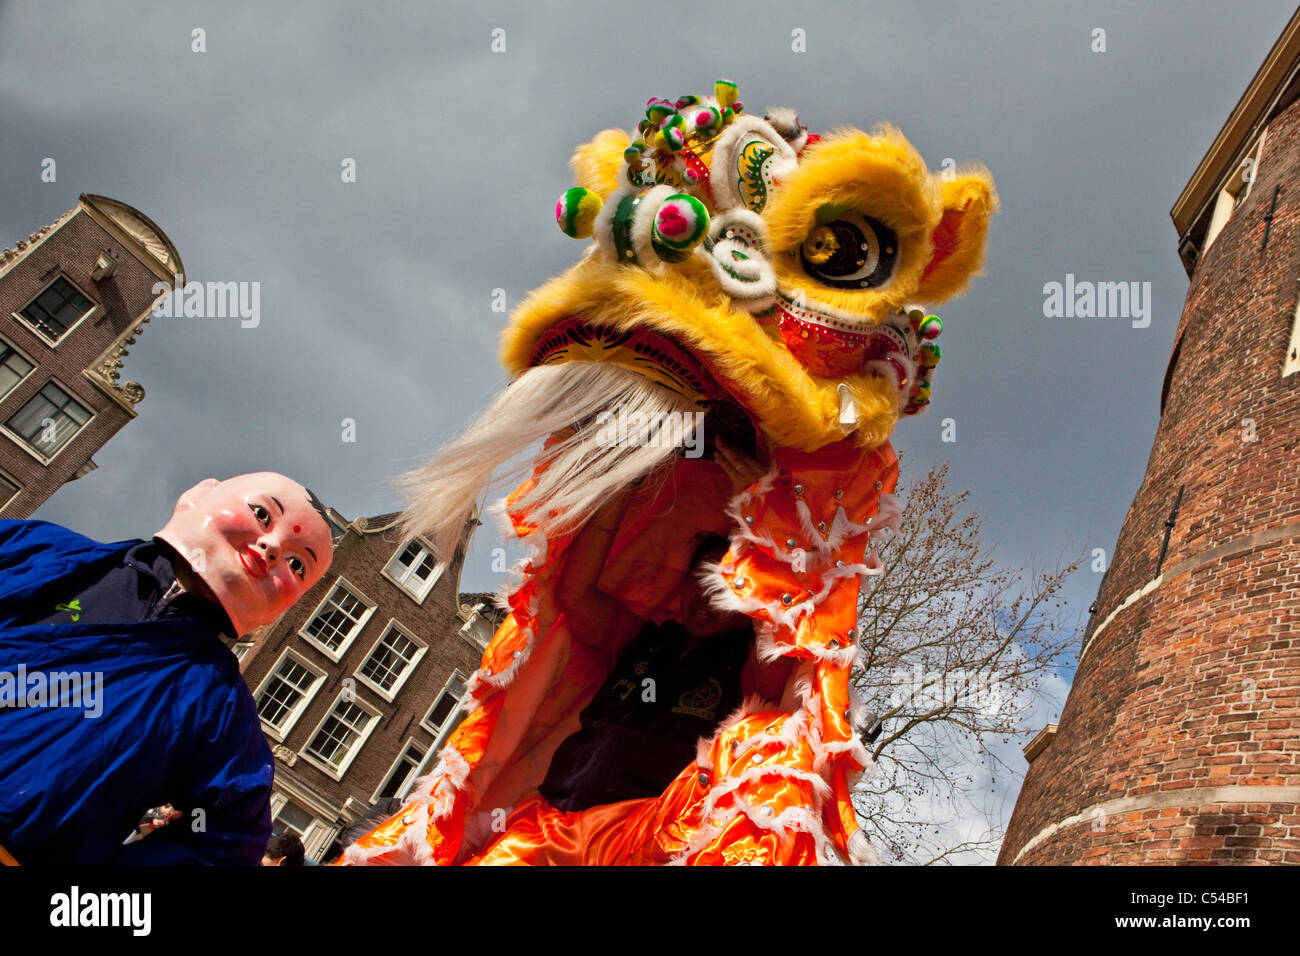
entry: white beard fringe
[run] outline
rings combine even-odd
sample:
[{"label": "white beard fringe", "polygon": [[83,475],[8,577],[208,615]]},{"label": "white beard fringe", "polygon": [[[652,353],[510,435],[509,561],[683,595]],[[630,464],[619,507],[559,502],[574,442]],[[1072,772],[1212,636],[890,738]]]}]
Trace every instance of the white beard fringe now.
[{"label": "white beard fringe", "polygon": [[[597,509],[628,487],[671,461],[680,447],[699,447],[695,427],[702,407],[630,369],[610,363],[572,362],[531,368],[519,375],[459,437],[439,449],[426,464],[397,478],[409,502],[401,523],[405,541],[425,535],[441,560],[451,558],[480,493],[500,466],[517,459],[511,467],[497,474],[497,480],[528,478],[535,460],[546,465],[534,488],[512,504],[511,511],[523,511],[547,540],[579,529]],[[540,454],[519,458],[536,443],[568,427],[577,431]],[[612,425],[618,423],[620,406],[639,423],[611,442]],[[665,427],[665,422],[675,422],[681,427]]]}]

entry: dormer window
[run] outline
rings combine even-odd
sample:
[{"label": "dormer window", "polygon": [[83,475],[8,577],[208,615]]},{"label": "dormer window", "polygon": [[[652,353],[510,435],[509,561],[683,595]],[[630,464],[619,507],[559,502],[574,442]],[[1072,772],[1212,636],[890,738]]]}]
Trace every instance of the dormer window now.
[{"label": "dormer window", "polygon": [[422,603],[441,573],[445,565],[438,563],[430,546],[419,540],[408,543],[396,553],[385,568],[383,574],[409,594],[418,603]]}]

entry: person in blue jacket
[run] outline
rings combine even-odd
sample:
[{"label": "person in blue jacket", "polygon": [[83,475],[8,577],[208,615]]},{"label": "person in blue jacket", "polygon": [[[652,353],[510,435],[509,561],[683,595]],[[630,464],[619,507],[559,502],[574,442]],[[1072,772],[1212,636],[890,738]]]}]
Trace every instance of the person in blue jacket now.
[{"label": "person in blue jacket", "polygon": [[[277,619],[325,574],[332,559],[332,534],[322,508],[307,489],[280,474],[260,473],[224,480],[206,479],[180,497],[171,521],[151,539],[101,543],[43,521],[0,521],[0,861],[22,865],[109,864],[259,864],[272,828],[269,807],[274,763],[255,706],[230,647],[236,638]],[[126,842],[147,809],[172,804],[182,816],[143,839]]]}]

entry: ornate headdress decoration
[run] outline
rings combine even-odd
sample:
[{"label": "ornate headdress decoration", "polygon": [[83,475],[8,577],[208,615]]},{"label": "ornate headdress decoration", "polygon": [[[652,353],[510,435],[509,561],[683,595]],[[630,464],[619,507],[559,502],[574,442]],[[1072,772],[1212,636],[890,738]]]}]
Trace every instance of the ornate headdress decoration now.
[{"label": "ornate headdress decoration", "polygon": [[[906,398],[901,415],[920,413],[930,401],[930,382],[941,353],[935,339],[943,328],[939,317],[908,306],[868,328],[860,321],[839,321],[824,308],[809,308],[796,296],[783,296],[769,258],[768,231],[761,214],[778,185],[795,171],[803,148],[821,140],[802,125],[793,109],[772,109],[762,118],[746,115],[735,82],[718,79],[712,96],[685,95],[674,101],[652,97],[616,172],[617,188],[605,198],[581,185],[565,191],[555,206],[556,223],[571,238],[594,238],[599,254],[611,261],[655,271],[701,255],[732,302],[775,331],[792,354],[813,374],[833,379],[856,369],[870,369],[891,378]],[[831,285],[865,288],[893,269],[899,254],[888,229],[879,223],[828,216],[810,232],[801,252],[805,264],[823,274]],[[845,402],[845,416],[852,418],[851,403]]]}]

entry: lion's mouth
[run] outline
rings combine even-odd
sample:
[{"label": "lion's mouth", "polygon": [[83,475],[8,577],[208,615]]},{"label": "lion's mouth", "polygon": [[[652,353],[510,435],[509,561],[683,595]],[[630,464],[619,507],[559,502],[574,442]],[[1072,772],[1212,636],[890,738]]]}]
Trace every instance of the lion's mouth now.
[{"label": "lion's mouth", "polygon": [[906,331],[887,322],[863,328],[860,319],[849,320],[817,302],[779,290],[772,314],[759,320],[775,329],[788,350],[810,373],[826,378],[838,379],[867,372],[884,373],[901,393],[909,387],[913,363]]}]

